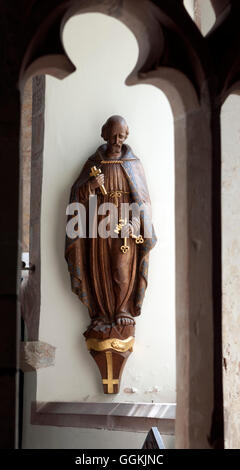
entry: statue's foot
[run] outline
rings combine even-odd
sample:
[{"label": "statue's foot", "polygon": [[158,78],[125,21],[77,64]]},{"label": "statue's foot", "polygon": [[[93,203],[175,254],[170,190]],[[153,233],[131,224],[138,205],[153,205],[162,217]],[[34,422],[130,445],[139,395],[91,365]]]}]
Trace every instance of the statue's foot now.
[{"label": "statue's foot", "polygon": [[135,322],[133,318],[130,314],[121,313],[117,315],[116,316],[116,321],[117,325],[126,326],[132,325],[133,327],[135,324]]},{"label": "statue's foot", "polygon": [[110,322],[107,321],[107,320],[101,317],[97,317],[93,319],[91,323],[91,327],[99,326],[100,325],[104,325]]}]

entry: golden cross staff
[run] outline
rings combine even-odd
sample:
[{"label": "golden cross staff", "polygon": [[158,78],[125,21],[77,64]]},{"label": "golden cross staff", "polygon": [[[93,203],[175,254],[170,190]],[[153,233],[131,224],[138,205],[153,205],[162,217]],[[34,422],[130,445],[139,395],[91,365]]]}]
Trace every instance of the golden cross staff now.
[{"label": "golden cross staff", "polygon": [[[91,169],[90,176],[94,176],[95,177],[101,174],[101,169],[99,169],[95,166],[91,167]],[[106,189],[104,185],[100,185],[100,189],[103,195],[107,195],[107,193]]]}]

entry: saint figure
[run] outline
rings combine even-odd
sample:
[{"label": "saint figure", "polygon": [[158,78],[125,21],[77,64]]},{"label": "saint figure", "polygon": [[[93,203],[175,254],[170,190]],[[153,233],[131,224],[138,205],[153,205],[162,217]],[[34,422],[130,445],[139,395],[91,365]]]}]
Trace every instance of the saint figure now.
[{"label": "saint figure", "polygon": [[[149,194],[143,168],[139,158],[135,155],[129,146],[124,143],[129,134],[129,130],[125,119],[120,116],[111,116],[103,126],[101,136],[107,143],[100,146],[93,155],[89,157],[84,166],[71,191],[70,203],[83,203],[88,216],[91,195],[97,196],[97,204],[95,218],[98,224],[106,215],[99,214],[99,206],[104,203],[112,203],[116,209],[118,220],[126,220],[121,208],[127,206],[121,203],[135,203],[139,205],[140,217],[133,216],[123,225],[121,233],[106,238],[100,237],[98,231],[95,239],[88,236],[74,239],[66,238],[66,248],[65,255],[70,273],[72,290],[79,298],[87,308],[91,319],[90,330],[116,327],[122,331],[128,327],[134,327],[136,316],[140,315],[143,300],[147,284],[149,252],[156,243],[156,237],[152,226]],[[90,176],[93,166],[102,172],[95,176]],[[143,243],[136,244],[136,238],[140,233],[143,238]],[[124,242],[128,247],[125,253],[121,250]],[[100,186],[105,186],[106,194],[102,194]]]}]

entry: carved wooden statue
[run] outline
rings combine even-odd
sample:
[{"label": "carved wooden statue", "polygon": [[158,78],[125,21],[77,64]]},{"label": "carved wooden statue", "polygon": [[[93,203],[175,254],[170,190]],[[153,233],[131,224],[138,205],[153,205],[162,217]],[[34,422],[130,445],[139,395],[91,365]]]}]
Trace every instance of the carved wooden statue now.
[{"label": "carved wooden statue", "polygon": [[[84,334],[88,348],[100,370],[105,393],[118,393],[121,375],[125,363],[133,348],[135,332],[135,317],[140,315],[147,283],[149,252],[157,241],[151,221],[151,208],[148,190],[143,169],[140,160],[133,153],[130,147],[124,143],[129,131],[125,120],[119,116],[111,116],[102,128],[102,136],[106,143],[98,148],[85,164],[71,191],[70,203],[81,203],[86,210],[88,225],[86,236],[73,238],[66,237],[66,250],[65,255],[70,273],[72,290],[87,307],[92,321]],[[133,202],[139,209],[139,216],[132,211],[130,218],[126,212],[126,207]],[[106,229],[113,228],[103,237],[99,228],[107,218]],[[108,219],[102,207],[106,208],[114,206],[114,218],[111,210]],[[89,214],[94,194],[97,201],[93,214]],[[95,231],[90,226],[90,219]]]}]

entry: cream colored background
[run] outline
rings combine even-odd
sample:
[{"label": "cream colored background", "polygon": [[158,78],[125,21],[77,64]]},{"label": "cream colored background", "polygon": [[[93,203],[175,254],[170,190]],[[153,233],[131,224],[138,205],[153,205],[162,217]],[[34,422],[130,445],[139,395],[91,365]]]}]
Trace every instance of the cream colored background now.
[{"label": "cream colored background", "polygon": [[194,0],[183,0],[183,3],[189,15],[193,18],[194,16]]},{"label": "cream colored background", "polygon": [[239,449],[240,445],[240,436],[239,432],[240,420],[240,365],[239,354],[240,320],[239,308],[240,300],[240,237],[239,233],[240,223],[240,138],[239,126],[240,97],[236,95],[230,95],[224,104],[221,115],[222,135],[222,220],[223,233],[222,242],[223,266],[223,354],[225,367],[223,369],[224,399],[225,437],[225,444],[226,448],[234,448]]}]

